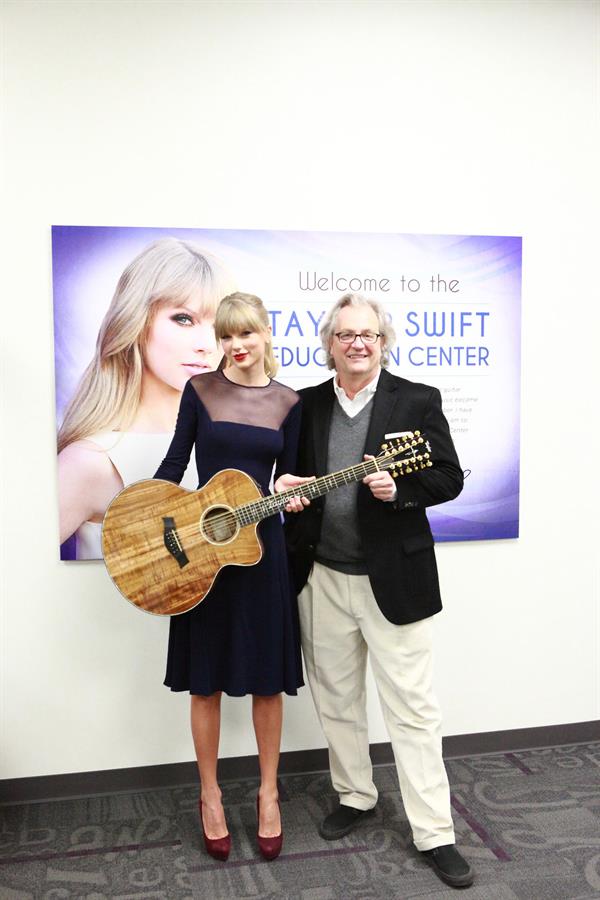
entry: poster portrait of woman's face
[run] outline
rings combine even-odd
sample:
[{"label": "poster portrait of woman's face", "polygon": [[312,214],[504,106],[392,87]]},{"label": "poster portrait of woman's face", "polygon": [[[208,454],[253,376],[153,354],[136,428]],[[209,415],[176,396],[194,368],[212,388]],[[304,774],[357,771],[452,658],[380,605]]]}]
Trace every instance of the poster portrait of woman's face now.
[{"label": "poster portrait of woman's face", "polygon": [[[236,287],[224,264],[192,242],[165,236],[144,247],[122,272],[97,334],[95,351],[67,406],[58,431],[59,515],[61,544],[68,540],[61,557],[83,559],[100,558],[101,522],[110,500],[126,485],[137,479],[151,477],[165,454],[173,434],[181,393],[190,376],[217,368],[222,355],[214,334],[214,318],[219,301]],[[196,487],[193,470],[183,483]]]}]

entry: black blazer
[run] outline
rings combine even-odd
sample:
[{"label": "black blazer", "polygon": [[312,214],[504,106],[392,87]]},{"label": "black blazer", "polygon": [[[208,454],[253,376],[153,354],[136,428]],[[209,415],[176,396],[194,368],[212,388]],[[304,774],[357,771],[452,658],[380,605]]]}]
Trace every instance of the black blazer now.
[{"label": "black blazer", "polygon": [[[433,615],[442,609],[433,538],[424,508],[456,498],[463,486],[463,475],[442,409],[440,392],[436,388],[412,382],[390,374],[383,369],[378,384],[364,452],[377,455],[388,433],[420,430],[430,440],[434,464],[432,468],[396,479],[398,498],[392,504],[376,499],[365,485],[360,483],[357,500],[359,528],[369,577],[373,593],[384,616],[394,624],[407,624]],[[303,406],[297,469],[297,475],[326,475],[330,425],[333,406],[337,401],[332,380],[300,390]],[[298,594],[306,583],[314,561],[315,549],[320,537],[324,498],[317,498],[302,513],[286,515],[286,534],[295,586]]]}]

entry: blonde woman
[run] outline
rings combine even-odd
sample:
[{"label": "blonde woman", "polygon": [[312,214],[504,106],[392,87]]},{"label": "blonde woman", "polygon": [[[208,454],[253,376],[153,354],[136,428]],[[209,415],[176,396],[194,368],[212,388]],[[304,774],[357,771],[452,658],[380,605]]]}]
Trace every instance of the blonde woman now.
[{"label": "blonde woman", "polygon": [[[233,288],[232,280],[221,264],[190,242],[164,237],[147,246],[124,270],[99,331],[95,353],[66,412],[58,437],[60,543],[75,533],[78,559],[101,558],[100,535],[102,518],[110,501],[126,484],[150,476],[163,457],[173,435],[181,393],[190,376],[215,369],[220,359],[213,328],[215,311],[221,298]],[[196,479],[190,472],[185,485],[194,488]]]},{"label": "blonde woman", "polygon": [[[165,684],[173,691],[191,692],[191,724],[201,783],[200,817],[207,853],[220,860],[228,859],[231,843],[216,777],[222,691],[232,696],[253,695],[252,711],[259,756],[261,782],[257,799],[257,838],[260,851],[266,859],[275,859],[282,847],[282,830],[277,791],[277,776],[282,720],[282,691],[294,696],[303,683],[296,602],[290,580],[281,520],[276,516],[264,520],[259,527],[264,554],[257,566],[224,568],[206,599],[191,612],[172,617]],[[168,453],[155,476],[179,483],[194,447],[199,478],[202,484],[223,468],[240,469],[249,474],[268,493],[273,467],[276,491],[307,480],[284,474],[294,470],[300,422],[300,402],[296,392],[273,380],[276,369],[267,314],[262,302],[251,294],[236,293],[224,299],[218,309],[214,327],[228,364],[224,370],[193,376],[184,388],[175,434]],[[287,506],[290,511],[300,512],[303,504],[296,498]]]}]

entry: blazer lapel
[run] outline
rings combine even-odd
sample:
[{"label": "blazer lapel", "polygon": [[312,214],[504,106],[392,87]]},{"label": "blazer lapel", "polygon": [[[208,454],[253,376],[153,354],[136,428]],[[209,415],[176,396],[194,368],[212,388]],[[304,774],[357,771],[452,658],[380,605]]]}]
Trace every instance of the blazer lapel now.
[{"label": "blazer lapel", "polygon": [[330,428],[335,394],[333,388],[333,380],[331,379],[321,385],[317,396],[314,413],[313,421],[315,474],[320,475],[327,473],[327,463]]},{"label": "blazer lapel", "polygon": [[382,369],[373,403],[374,404],[369,428],[366,439],[364,452],[375,456],[380,452],[387,426],[400,395],[398,391],[398,383],[386,370]]}]

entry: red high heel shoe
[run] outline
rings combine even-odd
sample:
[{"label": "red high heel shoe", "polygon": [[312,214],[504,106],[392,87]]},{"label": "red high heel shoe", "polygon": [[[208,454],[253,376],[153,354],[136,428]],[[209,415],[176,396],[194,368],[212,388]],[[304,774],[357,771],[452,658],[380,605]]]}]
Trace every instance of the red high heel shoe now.
[{"label": "red high heel shoe", "polygon": [[203,805],[202,800],[199,800],[199,810],[201,827],[207,853],[212,857],[223,862],[227,860],[231,849],[231,836],[228,832],[225,837],[214,839],[208,838],[205,832],[203,821],[202,811]]},{"label": "red high heel shoe", "polygon": [[[257,840],[260,852],[265,860],[270,861],[278,857],[281,851],[283,842],[283,830],[278,835],[273,837],[262,837],[259,833],[259,826],[257,823]],[[260,803],[258,793],[257,796],[257,818],[260,819]],[[277,804],[281,814],[279,800],[277,800]]]}]

